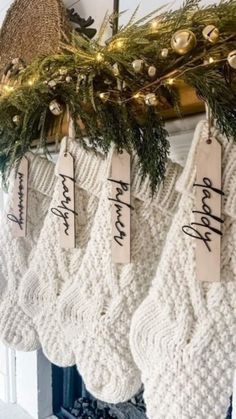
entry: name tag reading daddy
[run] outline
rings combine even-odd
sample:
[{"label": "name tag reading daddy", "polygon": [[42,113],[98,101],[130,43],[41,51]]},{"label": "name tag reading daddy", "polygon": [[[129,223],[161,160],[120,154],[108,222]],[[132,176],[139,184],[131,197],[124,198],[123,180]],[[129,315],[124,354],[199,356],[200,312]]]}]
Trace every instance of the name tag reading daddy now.
[{"label": "name tag reading daddy", "polygon": [[222,195],[224,195],[221,189],[222,180],[221,177],[221,146],[216,139],[201,142],[198,147],[197,156],[197,170],[196,183],[193,185],[196,190],[196,209],[192,211],[195,215],[195,221],[188,225],[183,226],[183,232],[197,240],[196,245],[196,275],[198,280],[203,281],[220,281],[221,267],[221,239],[222,235],[221,228],[223,221],[221,215]]},{"label": "name tag reading daddy", "polygon": [[6,215],[9,221],[12,222],[12,231],[13,237],[26,237],[27,233],[27,211],[28,189],[28,172],[29,164],[27,158],[23,157],[20,162],[17,170],[13,193],[13,203],[12,212]]},{"label": "name tag reading daddy", "polygon": [[60,219],[60,243],[62,248],[75,248],[75,216],[78,215],[75,210],[75,190],[74,167],[74,161],[73,157],[70,153],[66,152],[61,152],[59,158],[57,165],[57,171],[59,179],[60,185],[60,196],[58,205],[55,208],[51,208],[52,213]]},{"label": "name tag reading daddy", "polygon": [[130,156],[125,150],[123,153],[114,152],[112,160],[112,169],[111,178],[108,179],[112,184],[111,198],[108,199],[112,202],[111,212],[112,232],[112,259],[114,263],[130,263],[131,256],[130,247],[131,236],[130,227],[130,213],[132,208],[130,202],[131,179]]}]

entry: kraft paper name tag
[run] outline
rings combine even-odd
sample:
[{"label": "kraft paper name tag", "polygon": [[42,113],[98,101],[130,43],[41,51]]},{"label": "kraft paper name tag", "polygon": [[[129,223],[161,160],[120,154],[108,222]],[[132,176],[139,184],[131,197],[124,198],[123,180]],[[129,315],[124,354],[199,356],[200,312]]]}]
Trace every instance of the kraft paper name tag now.
[{"label": "kraft paper name tag", "polygon": [[112,164],[111,177],[107,180],[112,183],[112,187],[111,198],[108,199],[112,202],[111,210],[112,234],[112,259],[114,263],[130,263],[131,254],[130,249],[130,216],[131,209],[130,200],[131,180],[130,155],[124,150],[122,154],[114,152],[112,160]]},{"label": "kraft paper name tag", "polygon": [[9,221],[12,222],[12,231],[13,237],[26,237],[27,233],[27,212],[28,190],[28,173],[29,165],[28,161],[26,157],[22,157],[17,169],[16,177],[13,192],[13,203],[12,212],[6,215]]},{"label": "kraft paper name tag", "polygon": [[77,214],[75,211],[75,190],[74,167],[74,161],[73,157],[70,153],[62,151],[59,156],[56,171],[59,179],[60,185],[60,195],[59,202],[56,208],[50,208],[53,214],[58,217],[60,224],[60,243],[62,248],[75,248],[75,217]]},{"label": "kraft paper name tag", "polygon": [[184,226],[183,229],[185,233],[196,239],[196,275],[198,280],[210,282],[220,281],[221,273],[221,240],[222,234],[221,229],[223,221],[221,217],[222,195],[224,195],[221,189],[222,185],[221,162],[221,146],[215,138],[210,140],[201,142],[198,147],[197,154],[197,174],[194,186],[196,193],[196,208],[192,211],[195,216],[195,221],[191,223],[191,226]]}]

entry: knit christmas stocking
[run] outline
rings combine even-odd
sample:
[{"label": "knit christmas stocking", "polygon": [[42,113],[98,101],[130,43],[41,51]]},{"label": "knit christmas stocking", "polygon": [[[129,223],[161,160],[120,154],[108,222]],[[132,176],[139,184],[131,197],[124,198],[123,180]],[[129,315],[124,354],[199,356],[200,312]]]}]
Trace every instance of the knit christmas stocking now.
[{"label": "knit christmas stocking", "polygon": [[133,164],[132,198],[131,203],[134,209],[131,213],[131,250],[132,262],[124,265],[112,263],[111,248],[112,235],[111,230],[111,205],[108,198],[111,197],[111,183],[106,180],[103,186],[95,219],[91,232],[91,237],[81,265],[78,269],[76,278],[68,292],[62,298],[60,307],[61,319],[67,334],[71,336],[73,348],[76,355],[76,361],[79,371],[82,375],[88,390],[99,399],[111,403],[116,403],[125,401],[132,397],[141,387],[140,375],[133,361],[129,346],[129,331],[132,314],[147,293],[150,282],[154,274],[170,222],[177,203],[178,195],[175,191],[175,183],[181,171],[179,166],[169,162],[165,181],[152,202],[148,182],[140,184],[140,176],[136,173],[137,165]]},{"label": "knit christmas stocking", "polygon": [[0,307],[0,340],[6,344],[18,350],[28,351],[37,349],[40,346],[37,334],[30,318],[24,312],[19,304],[19,285],[21,284],[22,278],[32,260],[36,250],[36,244],[47,212],[49,207],[51,196],[54,185],[54,164],[50,162],[46,159],[28,152],[26,156],[29,162],[28,197],[27,237],[23,238],[14,238],[12,234],[12,223],[7,219],[7,214],[12,213],[13,198],[14,176],[11,177],[8,201],[5,209],[1,217],[0,244]]},{"label": "knit christmas stocking", "polygon": [[[75,210],[77,214],[76,218],[76,248],[70,249],[61,248],[60,237],[60,219],[49,209],[37,246],[35,254],[30,267],[24,278],[21,290],[21,303],[26,313],[32,318],[39,336],[43,351],[50,361],[56,365],[66,367],[75,364],[74,354],[71,348],[71,342],[66,339],[57,315],[57,305],[59,299],[70,285],[77,272],[77,266],[81,263],[90,235],[91,226],[97,207],[99,190],[101,183],[100,179],[104,176],[102,172],[105,162],[99,156],[91,155],[80,147],[72,140],[68,145],[68,150],[75,159]],[[61,180],[58,179],[55,188],[50,208],[57,208],[60,202],[59,187]]]},{"label": "knit christmas stocking", "polygon": [[232,391],[233,375],[236,364],[236,193],[236,145],[228,142],[214,128],[211,133],[223,146],[223,189],[224,193],[223,212],[224,222],[222,232],[221,282],[201,282],[196,280],[195,251],[195,240],[182,232],[182,226],[190,224],[195,203],[195,198],[192,191],[196,173],[195,165],[196,147],[200,141],[206,141],[209,135],[206,122],[201,122],[197,128],[186,166],[178,185],[182,195],[178,208],[168,235],[157,272],[148,296],[140,306],[133,317],[131,328],[130,341],[133,356],[137,365],[142,373],[148,417],[152,419],[210,419],[225,419]]}]

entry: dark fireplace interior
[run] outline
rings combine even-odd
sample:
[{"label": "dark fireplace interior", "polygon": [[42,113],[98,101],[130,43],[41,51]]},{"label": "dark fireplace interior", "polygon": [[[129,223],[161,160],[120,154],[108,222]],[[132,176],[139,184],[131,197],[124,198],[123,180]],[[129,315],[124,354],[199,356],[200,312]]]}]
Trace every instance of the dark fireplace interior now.
[{"label": "dark fireplace interior", "polygon": [[145,412],[146,410],[142,395],[142,391],[128,402],[115,405],[108,404],[95,399],[86,389],[82,379],[78,373],[76,367],[60,368],[53,365],[53,407],[54,415],[61,419],[142,419],[147,419]]},{"label": "dark fireplace interior", "polygon": [[[143,398],[143,390],[128,402],[114,405],[102,402],[94,398],[86,389],[82,379],[75,366],[67,368],[60,368],[53,365],[53,405],[54,415],[61,419],[147,419],[145,405]],[[230,400],[228,413],[226,419],[232,419],[232,400]]]}]

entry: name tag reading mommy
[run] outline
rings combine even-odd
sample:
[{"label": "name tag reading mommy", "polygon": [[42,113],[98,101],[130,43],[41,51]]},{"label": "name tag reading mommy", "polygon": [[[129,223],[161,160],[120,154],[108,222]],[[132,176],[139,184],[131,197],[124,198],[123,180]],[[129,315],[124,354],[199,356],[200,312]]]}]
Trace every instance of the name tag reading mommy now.
[{"label": "name tag reading mommy", "polygon": [[112,259],[114,263],[130,263],[130,212],[131,208],[130,201],[130,181],[131,176],[130,171],[130,155],[125,151],[121,154],[115,152],[112,159],[112,171],[111,178],[107,179],[112,183],[112,195],[109,199],[112,203],[111,215],[112,229]]},{"label": "name tag reading mommy", "polygon": [[60,153],[57,169],[60,185],[60,196],[58,206],[55,208],[51,208],[52,213],[60,219],[60,242],[62,248],[75,248],[75,216],[78,215],[75,211],[75,190],[74,167],[74,160],[71,154],[67,152]]},{"label": "name tag reading mommy", "polygon": [[203,281],[220,281],[221,269],[221,239],[222,235],[221,228],[223,221],[221,215],[222,195],[224,195],[221,189],[221,145],[213,138],[211,143],[203,142],[199,144],[197,156],[197,174],[194,186],[196,190],[196,209],[192,211],[195,215],[195,221],[188,226],[183,226],[183,231],[190,236],[197,239],[196,246],[196,275],[198,280]]},{"label": "name tag reading mommy", "polygon": [[20,162],[17,170],[13,193],[13,203],[12,212],[6,215],[8,219],[12,224],[12,233],[14,237],[26,237],[27,231],[27,211],[28,189],[28,161],[26,157],[23,157]]}]

